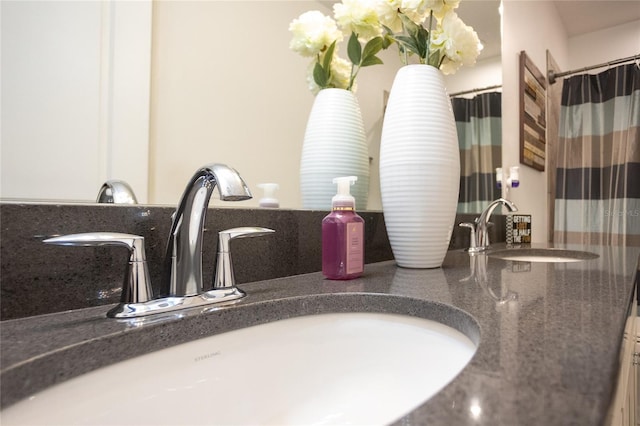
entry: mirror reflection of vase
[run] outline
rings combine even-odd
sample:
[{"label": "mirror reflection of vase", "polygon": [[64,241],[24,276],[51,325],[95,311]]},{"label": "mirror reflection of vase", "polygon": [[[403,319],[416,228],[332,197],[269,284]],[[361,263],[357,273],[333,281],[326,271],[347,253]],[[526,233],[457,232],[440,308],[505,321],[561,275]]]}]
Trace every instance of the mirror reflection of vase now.
[{"label": "mirror reflection of vase", "polygon": [[357,176],[357,180],[351,188],[351,193],[356,200],[356,210],[363,210],[367,207],[369,188],[369,157],[361,111],[354,93],[343,89],[331,88],[321,90],[317,95],[310,113],[305,133],[300,166],[300,186],[302,197],[303,208],[312,209],[331,210],[331,198],[336,194],[336,185],[332,182],[335,177]]},{"label": "mirror reflection of vase", "polygon": [[418,269],[396,268],[392,281],[390,291],[394,293],[398,292],[409,297],[423,298],[428,297],[433,300],[443,303],[452,303],[452,298],[449,287],[444,272],[441,268],[435,269]]}]

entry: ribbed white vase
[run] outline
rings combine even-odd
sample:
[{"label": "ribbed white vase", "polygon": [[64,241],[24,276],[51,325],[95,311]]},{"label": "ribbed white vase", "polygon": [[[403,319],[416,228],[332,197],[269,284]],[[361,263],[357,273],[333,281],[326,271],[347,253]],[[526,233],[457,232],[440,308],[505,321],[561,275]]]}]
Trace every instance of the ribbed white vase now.
[{"label": "ribbed white vase", "polygon": [[329,210],[331,206],[331,198],[337,193],[337,187],[332,181],[334,177],[349,176],[357,176],[358,180],[351,188],[351,194],[356,198],[356,209],[363,210],[367,207],[370,174],[368,151],[360,107],[354,94],[348,90],[331,88],[321,90],[317,95],[308,119],[304,140],[300,168],[300,183],[303,208]]},{"label": "ribbed white vase", "polygon": [[439,70],[429,65],[408,65],[401,68],[396,75],[390,93],[383,124],[380,155],[380,177],[382,204],[387,231],[395,259],[399,266],[411,268],[432,268],[441,266],[448,247],[454,225],[459,189],[460,162],[456,128],[450,100],[445,88],[443,76]]}]

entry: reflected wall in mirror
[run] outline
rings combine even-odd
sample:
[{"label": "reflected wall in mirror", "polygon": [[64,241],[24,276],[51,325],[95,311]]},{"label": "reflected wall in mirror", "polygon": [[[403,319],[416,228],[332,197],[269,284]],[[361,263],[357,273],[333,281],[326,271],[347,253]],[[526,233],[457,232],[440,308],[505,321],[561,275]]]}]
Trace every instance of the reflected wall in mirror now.
[{"label": "reflected wall in mirror", "polygon": [[[93,203],[104,180],[121,179],[130,183],[141,203],[175,205],[194,170],[209,162],[222,162],[238,169],[250,186],[255,199],[237,204],[242,207],[257,206],[261,193],[258,183],[275,182],[280,185],[278,196],[282,208],[297,208],[301,205],[298,180],[301,145],[308,116],[314,98],[306,86],[308,61],[289,50],[289,22],[305,11],[316,9],[330,15],[333,1],[252,1],[26,2],[2,1],[2,162],[0,195],[3,199],[80,201]],[[485,48],[475,67],[461,70],[446,79],[449,93],[501,83],[498,0],[462,0],[458,13],[465,22],[476,29]],[[378,175],[378,159],[384,97],[400,64],[394,49],[381,53],[385,65],[365,69],[359,74],[357,96],[363,113],[371,162],[371,182],[368,210],[381,210]]]}]

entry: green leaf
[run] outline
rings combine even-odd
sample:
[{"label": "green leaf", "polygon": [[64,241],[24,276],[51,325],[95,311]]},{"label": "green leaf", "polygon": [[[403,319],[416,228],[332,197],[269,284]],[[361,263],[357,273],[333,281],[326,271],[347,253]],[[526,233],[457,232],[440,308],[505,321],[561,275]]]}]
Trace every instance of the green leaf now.
[{"label": "green leaf", "polygon": [[416,43],[420,50],[419,54],[421,58],[425,58],[426,56],[427,49],[427,45],[429,41],[429,34],[425,28],[421,27],[420,27],[418,31],[416,39],[417,39]]},{"label": "green leaf", "polygon": [[316,84],[321,88],[326,88],[328,84],[329,78],[329,74],[325,70],[322,65],[316,62],[313,72],[313,77]]},{"label": "green leaf", "polygon": [[395,42],[392,35],[386,33],[383,39],[383,49],[385,49],[386,50],[389,46]]},{"label": "green leaf", "polygon": [[336,44],[335,40],[327,49],[325,53],[324,54],[324,58],[322,66],[328,75],[328,72],[329,74],[331,68],[331,64],[333,57]]},{"label": "green leaf", "polygon": [[439,68],[441,64],[441,54],[439,50],[436,50],[431,53],[428,59],[428,64],[433,66],[437,68]]},{"label": "green leaf", "polygon": [[416,42],[417,41],[413,38],[408,36],[402,36],[400,35],[395,37],[397,42],[402,44],[405,49],[419,55],[420,53],[420,49]]},{"label": "green leaf", "polygon": [[400,40],[406,47],[410,51],[416,54],[423,60],[426,58],[428,50],[429,36],[429,32],[422,26],[415,23],[404,14],[400,13],[399,15],[401,19],[406,32],[409,36],[397,36],[395,40]]},{"label": "green leaf", "polygon": [[365,45],[362,56],[366,59],[367,57],[374,56],[382,49],[383,45],[383,38],[378,36],[372,39]]},{"label": "green leaf", "polygon": [[400,54],[403,54],[405,50],[404,46],[398,41],[394,35],[393,31],[388,27],[384,25],[382,25],[382,26],[384,30],[383,43],[383,49],[387,49],[390,46],[395,43],[398,45],[398,49]]},{"label": "green leaf", "polygon": [[412,20],[402,13],[397,14],[401,19],[404,27],[408,34],[413,37],[416,38],[420,27],[421,29],[422,27],[414,23]]},{"label": "green leaf", "polygon": [[351,62],[356,65],[359,65],[362,60],[362,50],[361,45],[356,34],[353,31],[348,41],[348,45],[347,50],[348,56]]},{"label": "green leaf", "polygon": [[383,64],[382,60],[376,56],[369,56],[362,61],[361,66],[362,67],[364,67],[374,65]]}]

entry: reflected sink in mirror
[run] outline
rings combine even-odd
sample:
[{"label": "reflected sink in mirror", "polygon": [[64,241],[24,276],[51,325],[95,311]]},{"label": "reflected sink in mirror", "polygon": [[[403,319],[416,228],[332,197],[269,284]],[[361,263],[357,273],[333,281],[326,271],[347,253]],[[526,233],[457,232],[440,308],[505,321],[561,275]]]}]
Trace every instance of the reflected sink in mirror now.
[{"label": "reflected sink in mirror", "polygon": [[516,248],[497,251],[488,253],[489,257],[494,257],[506,260],[528,262],[542,262],[555,263],[578,262],[597,258],[600,256],[590,252],[573,250],[550,248]]},{"label": "reflected sink in mirror", "polygon": [[381,313],[327,313],[286,319],[211,336],[124,361],[80,376],[40,392],[2,411],[2,424],[245,424],[388,424],[420,405],[444,387],[469,363],[477,347],[464,333],[435,321],[405,315]]}]

